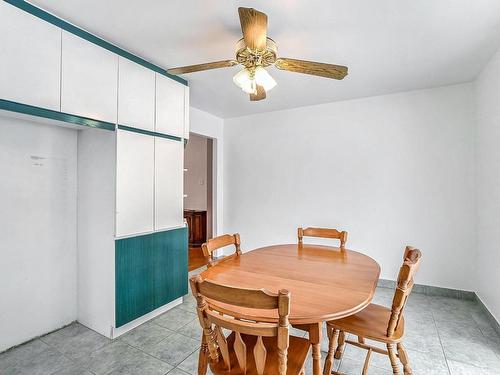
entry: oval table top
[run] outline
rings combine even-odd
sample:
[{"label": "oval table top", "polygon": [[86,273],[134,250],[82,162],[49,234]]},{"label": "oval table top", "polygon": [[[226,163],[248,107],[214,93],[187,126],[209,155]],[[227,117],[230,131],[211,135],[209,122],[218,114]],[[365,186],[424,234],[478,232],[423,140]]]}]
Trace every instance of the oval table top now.
[{"label": "oval table top", "polygon": [[[289,318],[292,325],[309,324],[346,317],[360,311],[370,303],[375,292],[380,272],[380,268],[377,262],[371,258],[356,251],[344,250],[334,247],[304,244],[289,244],[264,247],[225,260],[201,273],[201,277],[222,284],[242,288],[265,289],[275,293],[282,288],[291,291],[291,309]],[[252,319],[273,321],[277,319],[276,312],[261,310],[239,308],[235,311],[234,306],[218,305],[224,310],[239,317]]]}]

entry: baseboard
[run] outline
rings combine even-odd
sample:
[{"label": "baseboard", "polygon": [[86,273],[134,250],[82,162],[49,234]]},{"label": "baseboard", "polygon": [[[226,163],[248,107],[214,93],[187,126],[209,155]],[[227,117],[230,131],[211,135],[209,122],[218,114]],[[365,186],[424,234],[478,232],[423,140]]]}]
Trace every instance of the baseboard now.
[{"label": "baseboard", "polygon": [[[111,329],[110,336],[103,335],[109,338],[114,339],[121,335],[146,322],[179,305],[183,303],[183,296],[177,299],[127,324],[119,328],[115,328]],[[0,354],[6,352],[35,340],[41,338],[66,327],[72,325],[70,324],[78,323],[102,335],[102,334],[96,331],[82,323],[76,320],[75,320],[56,329],[46,333],[39,335],[28,340],[3,350],[0,350]]]},{"label": "baseboard", "polygon": [[16,348],[29,343],[33,341],[41,338],[61,329],[62,329],[76,323],[76,320],[64,325],[63,325],[58,328],[34,337],[28,340],[2,350],[0,350],[0,354],[2,354],[8,351],[10,351]]},{"label": "baseboard", "polygon": [[109,338],[114,339],[144,323],[151,320],[156,317],[173,308],[183,303],[183,297],[180,297],[175,300],[152,311],[124,325],[118,328],[112,327]]},{"label": "baseboard", "polygon": [[491,325],[498,335],[500,336],[500,324],[486,306],[477,294],[475,294],[475,300],[487,317]]},{"label": "baseboard", "polygon": [[[446,288],[419,284],[415,284],[413,288],[413,293],[423,294],[429,296],[438,296],[458,299],[465,300],[475,301],[477,297],[475,292]],[[378,287],[386,288],[395,289],[396,283],[394,280],[380,279],[379,278]]]}]

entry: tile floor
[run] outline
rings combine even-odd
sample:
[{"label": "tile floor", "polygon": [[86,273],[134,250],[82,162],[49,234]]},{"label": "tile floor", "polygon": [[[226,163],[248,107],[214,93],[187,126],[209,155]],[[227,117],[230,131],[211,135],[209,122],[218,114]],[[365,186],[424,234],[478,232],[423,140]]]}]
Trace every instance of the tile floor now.
[{"label": "tile floor", "polygon": [[[189,294],[181,305],[113,341],[106,338],[78,324],[74,324],[30,342],[0,355],[0,374],[5,375],[27,374],[32,375],[102,375],[106,374],[143,375],[177,375],[196,374],[198,350],[201,332],[195,313],[194,300]],[[433,297],[414,293],[410,298],[405,314],[407,323],[405,341],[415,375],[485,375],[500,374],[500,339],[474,302],[440,297]],[[334,365],[345,374],[360,374],[365,352],[355,347],[347,346],[343,359]],[[392,374],[388,358],[374,353],[369,371],[369,375]],[[390,306],[392,295],[392,289],[378,288],[374,302]],[[326,350],[328,342],[324,341],[321,349]],[[307,374],[311,373],[309,360]],[[293,334],[304,334],[294,330]]]}]

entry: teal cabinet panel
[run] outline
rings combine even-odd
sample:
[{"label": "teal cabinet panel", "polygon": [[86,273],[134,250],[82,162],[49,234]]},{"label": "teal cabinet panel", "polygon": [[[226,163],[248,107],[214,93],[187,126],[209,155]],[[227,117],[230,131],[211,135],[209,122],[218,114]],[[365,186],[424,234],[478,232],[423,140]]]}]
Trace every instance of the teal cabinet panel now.
[{"label": "teal cabinet panel", "polygon": [[188,293],[188,248],[187,227],[129,238],[122,239],[115,241],[115,295],[116,327],[119,327],[152,311]]},{"label": "teal cabinet panel", "polygon": [[154,294],[154,302],[157,307],[161,306],[188,293],[188,237],[186,228],[181,228],[171,231],[166,231],[154,233],[153,238],[153,245],[155,249],[155,256],[153,269],[155,274],[153,286]]}]

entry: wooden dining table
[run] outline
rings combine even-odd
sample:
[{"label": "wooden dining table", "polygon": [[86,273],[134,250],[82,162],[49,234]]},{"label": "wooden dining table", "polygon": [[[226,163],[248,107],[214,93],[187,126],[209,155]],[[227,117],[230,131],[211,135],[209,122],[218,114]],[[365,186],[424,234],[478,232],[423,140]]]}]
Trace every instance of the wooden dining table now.
[{"label": "wooden dining table", "polygon": [[[265,247],[246,252],[239,256],[230,257],[209,268],[201,274],[202,278],[226,285],[241,288],[264,289],[275,293],[282,288],[291,291],[291,307],[289,320],[294,327],[308,331],[312,348],[313,368],[313,375],[321,375],[321,354],[320,347],[322,336],[322,326],[324,321],[346,317],[360,311],[370,303],[374,295],[380,272],[380,267],[376,261],[360,252],[328,246],[301,244],[286,244]],[[273,322],[277,321],[277,312],[272,310],[260,310],[240,308],[230,305],[218,304],[218,308],[227,313],[238,318]]]}]

